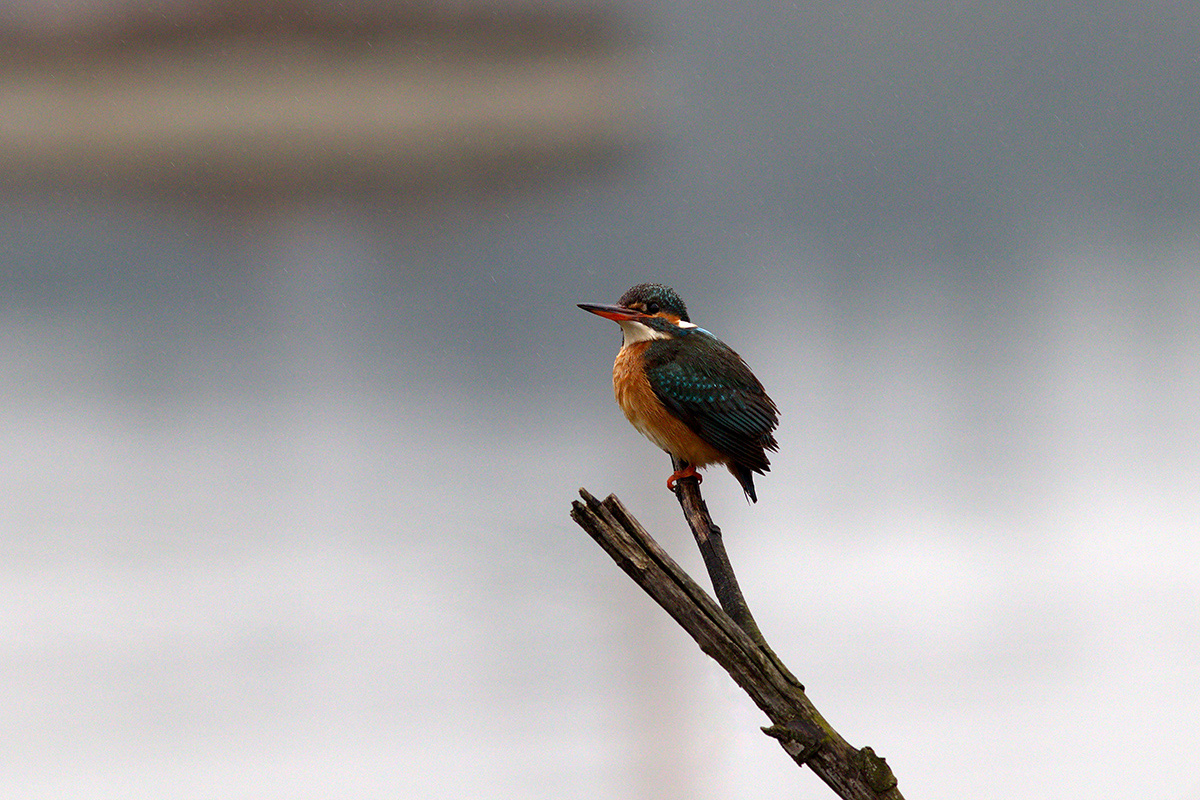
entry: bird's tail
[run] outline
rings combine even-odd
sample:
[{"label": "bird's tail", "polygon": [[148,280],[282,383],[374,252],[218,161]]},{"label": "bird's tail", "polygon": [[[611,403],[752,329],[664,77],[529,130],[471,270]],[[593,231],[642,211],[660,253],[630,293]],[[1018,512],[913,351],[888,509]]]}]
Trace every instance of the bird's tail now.
[{"label": "bird's tail", "polygon": [[753,481],[753,473],[750,468],[736,464],[730,464],[729,469],[743,489],[748,499],[752,502],[757,503],[757,498]]}]

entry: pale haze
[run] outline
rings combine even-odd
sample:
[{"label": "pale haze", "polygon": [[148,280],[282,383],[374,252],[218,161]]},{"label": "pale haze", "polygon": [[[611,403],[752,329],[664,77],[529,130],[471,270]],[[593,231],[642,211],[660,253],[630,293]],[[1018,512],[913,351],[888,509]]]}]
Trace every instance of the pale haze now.
[{"label": "pale haze", "polygon": [[848,4],[642,4],[611,8],[636,51],[637,120],[626,144],[588,164],[432,189],[342,186],[265,201],[209,192],[148,192],[100,182],[11,185],[0,192],[0,442],[0,704],[4,719],[0,796],[28,799],[596,798],[834,797],[758,729],[768,721],[567,516],[578,488],[617,496],[704,586],[703,568],[666,481],[671,463],[628,424],[612,399],[611,368],[620,329],[574,305],[612,302],[639,281],[668,283],[687,301],[692,319],[742,353],[780,407],[779,449],[751,507],[730,475],[710,468],[702,487],[763,633],[842,736],[887,758],[907,798],[1200,800],[1195,754],[1200,652],[1200,161],[1200,18],[1189,4]]}]

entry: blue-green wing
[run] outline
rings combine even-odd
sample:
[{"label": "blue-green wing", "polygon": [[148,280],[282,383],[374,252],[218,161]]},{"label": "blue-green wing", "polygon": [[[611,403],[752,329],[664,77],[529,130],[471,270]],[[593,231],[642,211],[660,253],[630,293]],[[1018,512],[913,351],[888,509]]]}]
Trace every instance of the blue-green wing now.
[{"label": "blue-green wing", "polygon": [[777,445],[772,433],[778,422],[778,409],[743,360],[731,349],[705,331],[693,329],[686,338],[656,341],[649,349],[646,360],[647,378],[657,397],[682,421],[704,441],[729,456],[739,465],[757,472],[765,472],[770,468],[764,449],[776,450]]}]

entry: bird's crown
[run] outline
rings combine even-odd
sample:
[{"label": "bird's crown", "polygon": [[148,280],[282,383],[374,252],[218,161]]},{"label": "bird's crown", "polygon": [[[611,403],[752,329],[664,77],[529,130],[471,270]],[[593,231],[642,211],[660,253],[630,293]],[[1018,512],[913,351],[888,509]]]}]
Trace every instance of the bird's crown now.
[{"label": "bird's crown", "polygon": [[675,322],[690,322],[684,302],[674,290],[662,284],[646,283],[634,286],[624,293],[618,302],[620,306],[638,311],[650,316],[663,315]]}]

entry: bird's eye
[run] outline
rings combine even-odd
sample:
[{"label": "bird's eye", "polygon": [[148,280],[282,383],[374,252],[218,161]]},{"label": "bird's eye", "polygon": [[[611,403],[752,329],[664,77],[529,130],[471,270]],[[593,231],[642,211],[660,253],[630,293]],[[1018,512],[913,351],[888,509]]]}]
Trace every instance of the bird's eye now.
[{"label": "bird's eye", "polygon": [[658,313],[660,309],[659,305],[655,302],[651,302],[646,305],[646,312],[651,315]]}]

